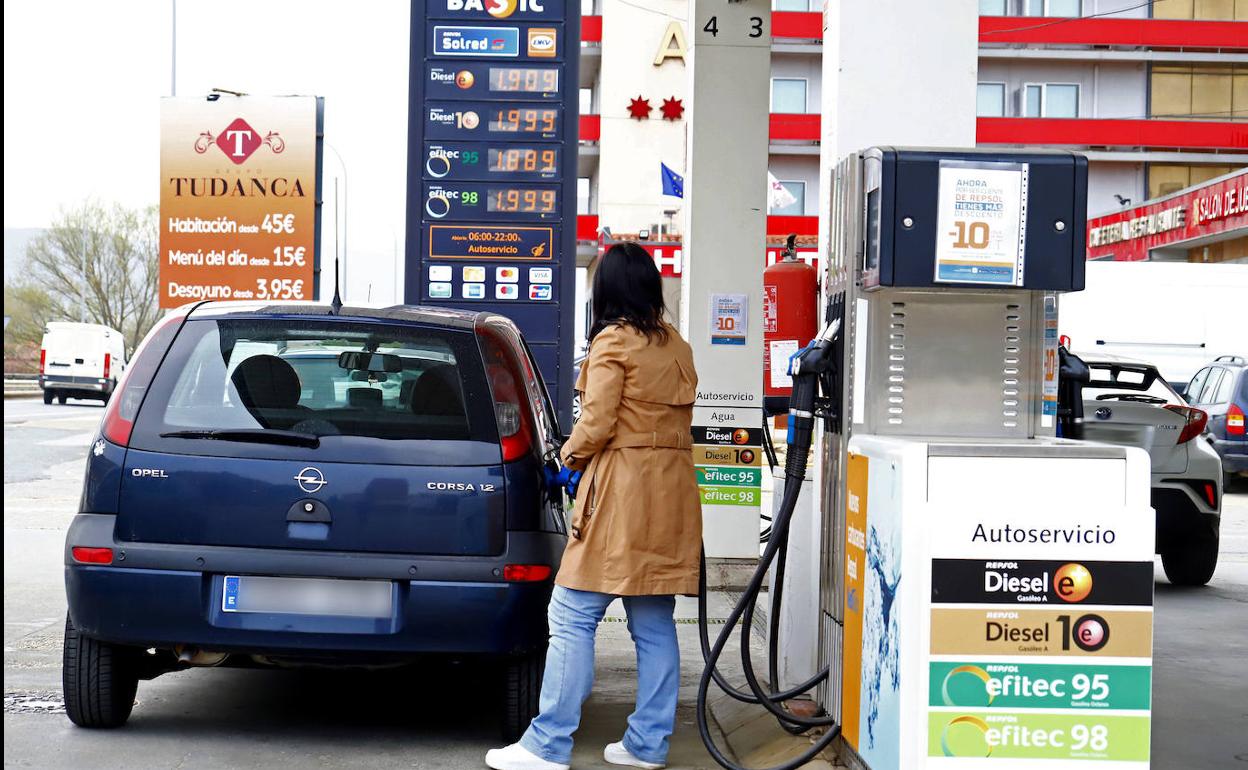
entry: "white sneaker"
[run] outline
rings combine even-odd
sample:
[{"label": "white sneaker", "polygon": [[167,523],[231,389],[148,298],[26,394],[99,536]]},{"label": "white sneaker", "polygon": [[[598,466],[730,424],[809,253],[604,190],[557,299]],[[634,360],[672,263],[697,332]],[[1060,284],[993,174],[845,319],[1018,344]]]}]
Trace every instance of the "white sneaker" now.
[{"label": "white sneaker", "polygon": [[642,768],[646,770],[659,770],[666,765],[662,763],[655,763],[643,761],[630,753],[621,741],[606,745],[603,754],[604,760],[610,764]]},{"label": "white sneaker", "polygon": [[496,770],[569,770],[570,765],[548,761],[532,753],[517,742],[501,749],[494,749],[487,752],[485,759],[487,766]]}]

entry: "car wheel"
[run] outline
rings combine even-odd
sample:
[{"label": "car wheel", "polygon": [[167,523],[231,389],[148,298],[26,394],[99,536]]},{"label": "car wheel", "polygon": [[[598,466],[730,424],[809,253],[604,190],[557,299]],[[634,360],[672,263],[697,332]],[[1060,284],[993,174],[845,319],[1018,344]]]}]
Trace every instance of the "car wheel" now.
[{"label": "car wheel", "polygon": [[54,391],[46,388],[43,392],[43,401],[45,405],[50,405],[52,402],[55,395]]},{"label": "car wheel", "polygon": [[1211,539],[1204,539],[1189,541],[1161,553],[1162,564],[1166,575],[1172,584],[1188,586],[1202,586],[1208,583],[1214,574],[1218,560],[1219,538],[1215,536]]},{"label": "car wheel", "polygon": [[532,720],[539,712],[539,699],[545,661],[545,649],[512,659],[506,663],[504,708],[502,729],[504,741],[514,742],[523,734]]},{"label": "car wheel", "polygon": [[79,633],[67,615],[63,647],[63,694],[67,715],[75,725],[90,728],[112,728],[122,726],[131,715],[138,681],[134,650],[92,639]]},{"label": "car wheel", "polygon": [[61,405],[65,405],[67,401],[68,397],[65,393],[59,393],[57,396],[57,403]]}]

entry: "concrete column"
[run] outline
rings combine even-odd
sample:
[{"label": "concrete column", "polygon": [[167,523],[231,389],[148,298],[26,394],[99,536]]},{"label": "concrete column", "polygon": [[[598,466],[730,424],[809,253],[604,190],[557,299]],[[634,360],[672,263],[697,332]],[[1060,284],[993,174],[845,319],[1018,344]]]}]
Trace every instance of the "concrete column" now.
[{"label": "concrete column", "polygon": [[[700,380],[694,425],[726,430],[748,429],[756,437],[762,425],[762,277],[765,236],[771,21],[769,0],[690,0],[690,20],[688,157],[685,190],[685,261],[681,308],[681,329],[694,348]],[[739,493],[704,482],[704,539],[708,558],[757,558],[760,496],[757,486],[738,485],[744,496],[729,505],[710,501]],[[713,450],[713,459],[695,448],[695,463],[719,469],[713,475],[741,477],[743,467],[761,470],[762,450],[751,441]],[[712,300],[720,295],[744,295],[749,314],[743,340],[713,344],[712,338],[725,330],[712,327]]]}]

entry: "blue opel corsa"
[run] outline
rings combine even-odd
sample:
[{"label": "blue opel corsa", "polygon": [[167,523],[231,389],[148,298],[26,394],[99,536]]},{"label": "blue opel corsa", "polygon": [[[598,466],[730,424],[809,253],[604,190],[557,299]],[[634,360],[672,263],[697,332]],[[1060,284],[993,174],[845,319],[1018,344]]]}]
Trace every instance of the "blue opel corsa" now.
[{"label": "blue opel corsa", "polygon": [[431,654],[496,659],[505,682],[503,733],[516,737],[536,712],[547,637],[545,611],[566,537],[563,493],[543,480],[561,439],[554,411],[530,351],[512,322],[496,315],[404,306],[376,309],[316,305],[208,302],[184,308],[165,318],[145,339],[103,417],[90,451],[79,511],[66,535],[65,574],[69,608],[64,642],[63,683],[67,716],[82,727],[116,727],[129,719],[139,680],[196,665],[401,665]]}]

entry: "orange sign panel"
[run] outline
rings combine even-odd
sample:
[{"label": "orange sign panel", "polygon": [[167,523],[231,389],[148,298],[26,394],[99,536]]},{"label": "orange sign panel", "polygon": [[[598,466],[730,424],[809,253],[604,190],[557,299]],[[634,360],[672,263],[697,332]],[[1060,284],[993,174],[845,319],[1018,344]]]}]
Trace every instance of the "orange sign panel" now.
[{"label": "orange sign panel", "polygon": [[267,300],[311,300],[315,297],[316,240],[318,97],[236,97],[222,94],[217,100],[164,98],[161,105],[160,202],[160,305],[167,309],[203,299]]}]

